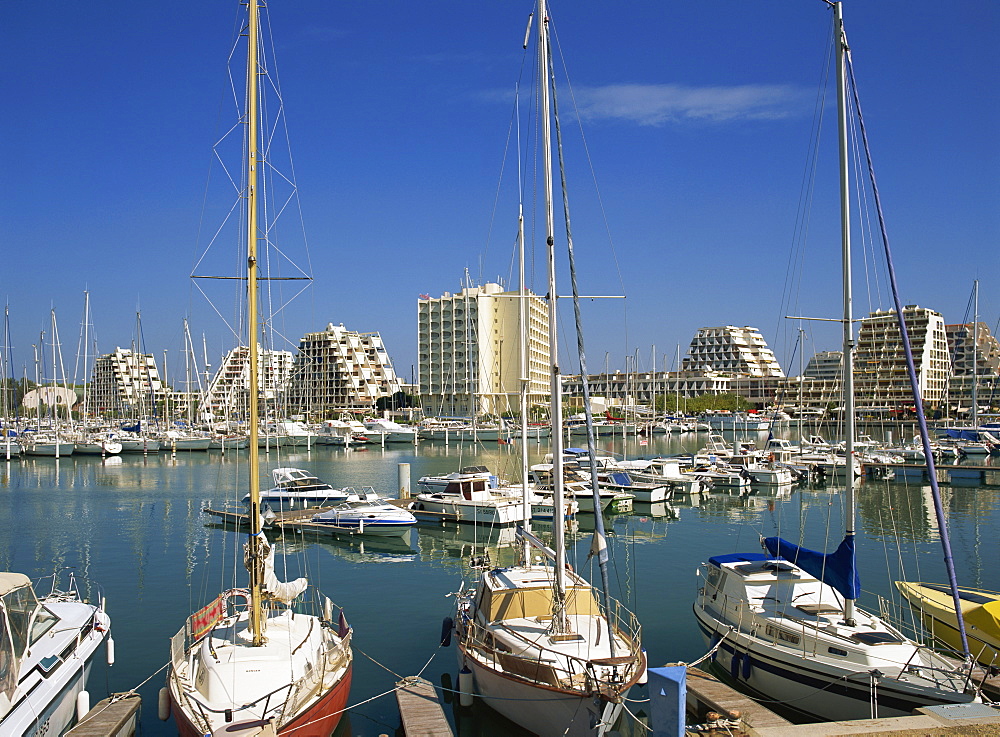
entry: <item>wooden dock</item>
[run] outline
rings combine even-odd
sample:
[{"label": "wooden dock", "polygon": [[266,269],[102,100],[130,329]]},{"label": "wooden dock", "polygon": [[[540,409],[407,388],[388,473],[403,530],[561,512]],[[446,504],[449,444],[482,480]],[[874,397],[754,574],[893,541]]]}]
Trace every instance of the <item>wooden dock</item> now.
[{"label": "wooden dock", "polygon": [[453,733],[438,699],[433,685],[425,679],[417,677],[408,677],[396,684],[396,696],[402,722],[402,730],[406,737],[452,737]]},{"label": "wooden dock", "polygon": [[708,712],[714,712],[725,718],[731,715],[737,715],[748,728],[759,729],[789,726],[791,722],[742,694],[705,671],[689,667],[687,671],[686,687],[687,691],[687,710],[699,721],[704,721]]},{"label": "wooden dock", "polygon": [[66,733],[66,737],[130,737],[135,734],[137,717],[141,701],[140,696],[136,693],[116,694],[97,703],[77,725]]},{"label": "wooden dock", "polygon": [[[1000,466],[961,464],[935,464],[937,480],[939,484],[996,486],[1000,485]],[[895,471],[897,479],[909,478],[922,480],[927,478],[927,468],[925,463],[885,463],[865,462],[862,467],[868,471],[878,468],[888,468]]]},{"label": "wooden dock", "polygon": [[[265,524],[266,528],[275,529],[283,531],[287,530],[345,535],[354,535],[361,534],[357,528],[352,528],[312,522],[312,517],[333,507],[317,507],[300,510],[295,510],[275,513],[275,517]],[[249,526],[249,517],[246,513],[205,508],[204,512],[217,518],[224,523],[242,527]]]}]

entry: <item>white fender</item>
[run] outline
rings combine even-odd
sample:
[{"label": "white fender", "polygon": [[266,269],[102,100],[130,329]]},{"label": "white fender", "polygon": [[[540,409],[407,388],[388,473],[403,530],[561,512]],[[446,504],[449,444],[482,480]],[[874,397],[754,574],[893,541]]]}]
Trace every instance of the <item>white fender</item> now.
[{"label": "white fender", "polygon": [[77,720],[79,721],[83,719],[90,710],[90,697],[89,692],[85,690],[82,690],[77,694],[76,701]]},{"label": "white fender", "polygon": [[160,720],[167,721],[170,717],[170,701],[168,687],[162,687],[158,693],[158,716]]}]

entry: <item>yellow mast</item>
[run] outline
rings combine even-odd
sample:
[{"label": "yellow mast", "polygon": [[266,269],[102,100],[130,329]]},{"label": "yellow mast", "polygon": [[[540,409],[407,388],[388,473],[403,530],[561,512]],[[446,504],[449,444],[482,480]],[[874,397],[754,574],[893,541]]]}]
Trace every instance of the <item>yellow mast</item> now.
[{"label": "yellow mast", "polygon": [[261,529],[258,442],[259,410],[257,333],[258,328],[257,281],[257,176],[258,153],[257,149],[258,123],[257,117],[258,37],[259,8],[257,0],[248,0],[249,15],[248,26],[248,53],[246,105],[247,185],[247,245],[248,259],[247,280],[249,375],[249,426],[250,526],[248,571],[250,575],[251,602],[249,623],[255,647],[264,644],[262,601],[263,551]]}]

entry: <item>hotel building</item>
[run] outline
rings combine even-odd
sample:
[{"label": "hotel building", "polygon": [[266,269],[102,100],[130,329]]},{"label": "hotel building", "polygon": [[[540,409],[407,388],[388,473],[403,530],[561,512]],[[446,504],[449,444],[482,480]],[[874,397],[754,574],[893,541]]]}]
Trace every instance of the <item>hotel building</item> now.
[{"label": "hotel building", "polygon": [[[478,287],[466,287],[457,293],[445,293],[437,299],[422,294],[417,305],[419,389],[425,415],[472,417],[482,415],[496,415],[517,410],[520,385],[521,336],[519,313],[519,291],[505,291],[500,284],[488,283]],[[530,401],[537,404],[549,396],[548,304],[542,297],[529,293],[525,304],[527,349],[526,356]]]}]

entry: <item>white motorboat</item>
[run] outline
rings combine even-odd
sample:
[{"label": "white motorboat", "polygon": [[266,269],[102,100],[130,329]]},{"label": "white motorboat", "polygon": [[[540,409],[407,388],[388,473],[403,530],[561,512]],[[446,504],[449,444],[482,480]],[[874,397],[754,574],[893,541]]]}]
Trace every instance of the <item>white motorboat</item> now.
[{"label": "white motorboat", "polygon": [[417,483],[425,491],[416,495],[410,506],[411,511],[450,515],[457,521],[477,524],[502,525],[526,521],[525,511],[520,498],[497,488],[496,479],[485,467],[468,467],[458,472],[441,476],[422,477]]},{"label": "white motorboat", "polygon": [[376,433],[387,443],[397,443],[401,442],[414,443],[417,441],[417,432],[416,428],[403,425],[399,423],[386,419],[378,418],[373,419],[369,418],[362,423],[367,432]]},{"label": "white motorboat", "polygon": [[359,534],[381,536],[402,536],[417,523],[416,517],[406,509],[390,504],[376,494],[373,489],[369,489],[345,501],[334,504],[332,508],[312,516],[313,523],[351,529]]},{"label": "white motorboat", "polygon": [[[322,507],[347,501],[354,495],[353,489],[337,489],[303,469],[282,467],[272,469],[273,485],[271,489],[260,492],[260,503],[275,512],[279,512],[316,507]],[[249,493],[242,500],[245,505],[250,499]]]},{"label": "white motorboat", "polygon": [[54,576],[50,592],[40,596],[28,577],[20,573],[2,572],[0,576],[0,723],[0,734],[16,737],[28,737],[45,734],[61,735],[77,720],[78,697],[84,692],[99,646],[110,638],[110,619],[104,608],[104,602],[89,603],[82,597],[75,577],[71,573],[66,590],[57,590]]}]

